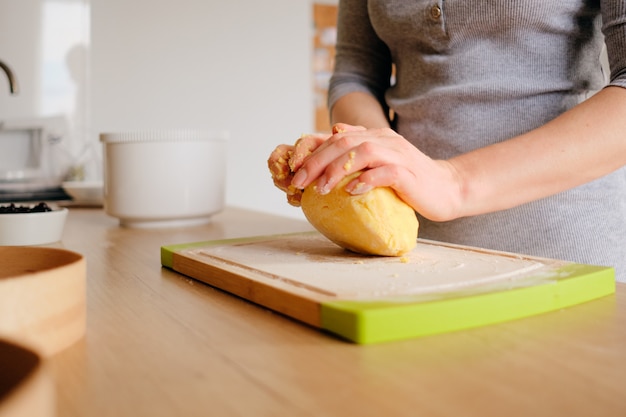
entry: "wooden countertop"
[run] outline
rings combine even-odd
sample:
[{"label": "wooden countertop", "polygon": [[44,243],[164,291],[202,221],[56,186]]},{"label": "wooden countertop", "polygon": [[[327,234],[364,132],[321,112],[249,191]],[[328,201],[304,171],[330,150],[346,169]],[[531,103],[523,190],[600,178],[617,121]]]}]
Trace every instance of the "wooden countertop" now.
[{"label": "wooden countertop", "polygon": [[295,321],[160,267],[160,246],[167,244],[310,230],[308,223],[230,207],[208,224],[197,228],[149,230],[119,228],[116,220],[105,215],[101,209],[70,209],[61,247],[83,254],[87,260],[87,330],[85,339],[50,359],[48,365],[56,386],[58,416],[185,416],[480,416],[626,416],[626,285],[618,284],[617,294],[564,310],[499,325],[393,343],[362,346],[345,342]]}]

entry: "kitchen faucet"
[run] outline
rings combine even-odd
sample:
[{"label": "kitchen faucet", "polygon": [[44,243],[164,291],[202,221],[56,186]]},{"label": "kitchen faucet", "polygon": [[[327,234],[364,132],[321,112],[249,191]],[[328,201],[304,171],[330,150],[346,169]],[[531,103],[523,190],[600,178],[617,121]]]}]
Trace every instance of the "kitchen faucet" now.
[{"label": "kitchen faucet", "polygon": [[0,61],[0,68],[2,68],[6,74],[8,78],[9,82],[10,92],[12,94],[17,94],[19,91],[17,80],[11,70],[4,62]]}]

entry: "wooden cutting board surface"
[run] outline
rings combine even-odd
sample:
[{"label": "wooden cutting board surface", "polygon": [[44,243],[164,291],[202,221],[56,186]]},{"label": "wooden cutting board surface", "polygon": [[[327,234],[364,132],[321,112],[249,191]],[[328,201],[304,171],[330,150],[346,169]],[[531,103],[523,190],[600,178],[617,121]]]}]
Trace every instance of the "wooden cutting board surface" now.
[{"label": "wooden cutting board surface", "polygon": [[355,254],[341,249],[316,232],[269,236],[168,246],[162,247],[162,264],[179,272],[355,342],[366,343],[405,338],[487,324],[517,318],[561,308],[614,292],[614,271],[610,268],[576,264],[568,262],[438,243],[419,239],[415,249],[404,257],[380,257]]}]

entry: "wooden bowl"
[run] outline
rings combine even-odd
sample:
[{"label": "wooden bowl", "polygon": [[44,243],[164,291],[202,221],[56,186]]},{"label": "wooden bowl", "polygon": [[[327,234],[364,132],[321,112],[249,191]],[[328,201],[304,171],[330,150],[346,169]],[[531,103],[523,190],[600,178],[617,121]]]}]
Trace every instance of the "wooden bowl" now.
[{"label": "wooden bowl", "polygon": [[86,262],[81,254],[62,249],[35,247],[20,247],[9,246],[0,248],[0,337],[7,337],[34,349],[45,357],[51,356],[69,346],[84,336],[86,325]]},{"label": "wooden bowl", "polygon": [[44,369],[41,357],[33,351],[25,348],[7,340],[0,340],[0,417],[29,417],[36,416],[40,417],[51,416],[55,415],[55,400],[53,383]]}]

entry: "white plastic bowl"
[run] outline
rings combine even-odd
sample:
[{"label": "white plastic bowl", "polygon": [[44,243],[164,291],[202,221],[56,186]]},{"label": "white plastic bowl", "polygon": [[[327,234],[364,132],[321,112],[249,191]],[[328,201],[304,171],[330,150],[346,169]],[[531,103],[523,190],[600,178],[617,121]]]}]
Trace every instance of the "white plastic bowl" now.
[{"label": "white plastic bowl", "polygon": [[196,130],[155,130],[101,134],[100,139],[104,146],[104,209],[108,215],[118,218],[122,226],[133,227],[162,227],[195,225],[208,222],[211,216],[221,211],[224,207],[227,132]]},{"label": "white plastic bowl", "polygon": [[66,208],[54,209],[48,212],[18,213],[0,214],[0,246],[17,246],[40,245],[52,243],[59,241],[62,237],[65,222],[68,212]]}]

